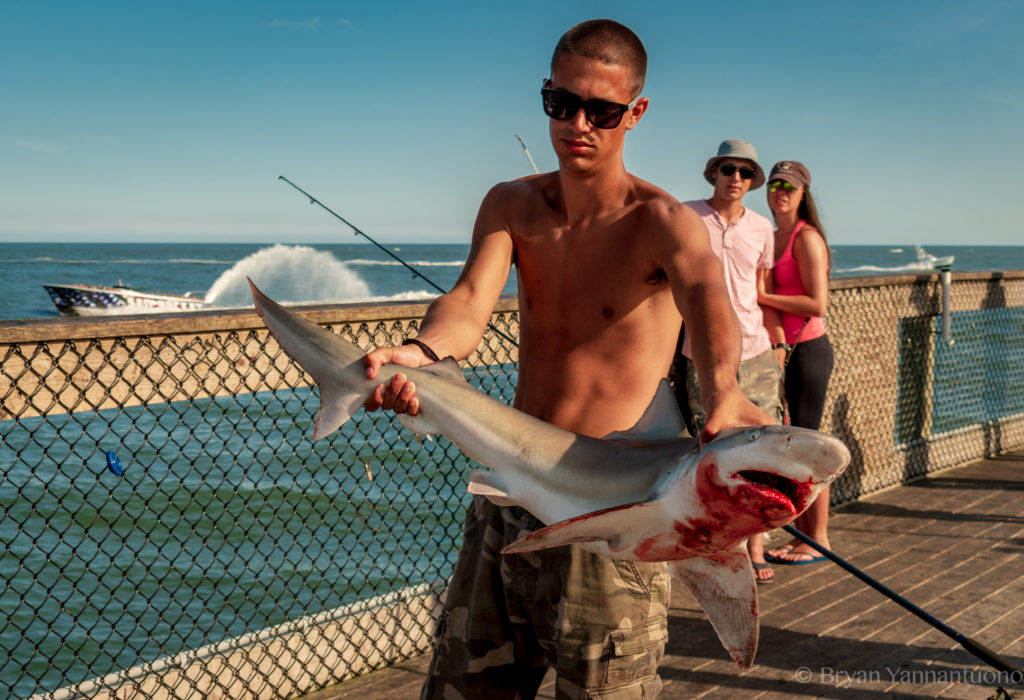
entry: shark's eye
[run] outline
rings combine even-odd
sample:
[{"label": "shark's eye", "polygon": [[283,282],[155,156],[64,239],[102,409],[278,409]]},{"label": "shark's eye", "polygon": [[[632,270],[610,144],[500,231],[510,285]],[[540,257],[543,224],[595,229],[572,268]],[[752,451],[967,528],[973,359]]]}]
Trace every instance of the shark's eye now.
[{"label": "shark's eye", "polygon": [[758,440],[760,436],[760,430],[751,430],[748,435],[748,442],[754,442]]}]

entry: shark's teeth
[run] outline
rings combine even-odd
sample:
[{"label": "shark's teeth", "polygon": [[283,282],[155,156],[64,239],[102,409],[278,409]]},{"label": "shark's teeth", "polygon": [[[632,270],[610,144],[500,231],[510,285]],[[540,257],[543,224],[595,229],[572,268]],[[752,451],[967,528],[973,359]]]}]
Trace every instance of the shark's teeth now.
[{"label": "shark's teeth", "polygon": [[749,482],[768,488],[779,493],[796,506],[799,507],[801,495],[801,490],[798,484],[792,480],[773,473],[755,470],[744,470],[738,473],[743,478]]}]

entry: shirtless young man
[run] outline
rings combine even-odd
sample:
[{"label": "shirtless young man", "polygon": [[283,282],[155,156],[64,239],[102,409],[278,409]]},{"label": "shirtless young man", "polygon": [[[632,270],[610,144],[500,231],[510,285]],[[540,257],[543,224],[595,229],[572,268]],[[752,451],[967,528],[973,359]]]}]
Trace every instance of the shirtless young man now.
[{"label": "shirtless young man", "polygon": [[[703,435],[707,439],[725,427],[772,422],[743,396],[735,380],[741,340],[718,258],[713,254],[701,218],[660,189],[627,173],[622,158],[625,132],[635,127],[649,106],[642,96],[647,54],[632,31],[610,20],[595,20],[572,27],[559,41],[542,95],[559,170],[497,185],[485,196],[475,224],[470,255],[455,287],[430,305],[414,344],[377,348],[366,356],[367,376],[373,379],[384,362],[420,367],[439,357],[466,358],[477,348],[512,265],[516,265],[520,311],[519,374],[515,407],[568,430],[596,437],[631,427],[640,417],[669,368],[683,315],[691,329],[708,419]],[[467,512],[464,541],[439,624],[434,656],[422,698],[532,698],[550,665],[557,669],[556,697],[578,697],[600,689],[617,689],[621,698],[653,697],[662,685],[656,671],[667,636],[668,577],[663,564],[613,561],[572,546],[521,555],[499,555],[501,547],[542,524],[521,508],[499,507],[477,496]],[[416,414],[420,409],[413,384],[398,374],[366,401],[366,406]]]}]

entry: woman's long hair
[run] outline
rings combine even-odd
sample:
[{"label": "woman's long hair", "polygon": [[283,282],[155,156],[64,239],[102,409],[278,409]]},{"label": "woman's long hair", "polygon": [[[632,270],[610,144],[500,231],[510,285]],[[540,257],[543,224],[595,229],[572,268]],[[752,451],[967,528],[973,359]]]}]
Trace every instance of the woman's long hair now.
[{"label": "woman's long hair", "polygon": [[[828,253],[828,260],[829,270],[832,266],[832,253],[828,241],[825,230],[822,224],[809,186],[805,185],[802,198],[798,208],[798,217],[807,222],[807,224],[818,230],[825,242]],[[773,218],[776,217],[773,210]]]},{"label": "woman's long hair", "polygon": [[821,221],[809,187],[805,187],[802,199],[798,208],[798,216],[819,231],[827,243],[826,233]]}]

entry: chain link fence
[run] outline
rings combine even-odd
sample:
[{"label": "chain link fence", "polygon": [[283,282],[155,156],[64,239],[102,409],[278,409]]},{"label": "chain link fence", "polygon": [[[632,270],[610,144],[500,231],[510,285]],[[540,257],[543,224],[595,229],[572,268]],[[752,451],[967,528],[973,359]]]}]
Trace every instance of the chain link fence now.
[{"label": "chain link fence", "polygon": [[[268,335],[259,318],[251,313],[112,321],[56,322],[1,330],[0,507],[0,697],[290,697],[428,650],[434,607],[455,561],[465,502],[466,459],[444,438],[418,440],[386,416],[361,414],[329,438],[313,443],[310,438],[318,401],[316,391]],[[311,316],[363,348],[398,342],[414,332],[426,305],[312,312]],[[498,398],[511,402],[516,378],[516,349],[492,332],[465,366],[468,380]],[[503,301],[492,322],[508,336],[518,337],[516,306]]]},{"label": "chain link fence", "polygon": [[[939,470],[1024,445],[1024,271],[952,274],[950,308],[944,309],[940,275],[874,277],[833,280],[826,322],[835,350],[835,368],[829,387],[822,428],[840,438],[851,449],[852,464],[832,487],[832,502],[838,504]],[[943,313],[948,313],[952,332],[947,340],[943,333]]]},{"label": "chain link fence", "polygon": [[[361,413],[328,439],[310,441],[318,400],[305,375],[280,351],[255,314],[239,312],[183,316],[0,324],[0,694],[14,697],[287,698],[320,688],[429,650],[433,616],[460,543],[468,465],[458,449],[444,439],[417,439],[386,416]],[[1024,273],[954,276],[953,345],[941,339],[941,290],[936,276],[835,280],[827,321],[837,356],[823,428],[846,441],[855,462],[832,490],[836,504],[937,469],[1024,444]],[[310,308],[304,314],[364,348],[399,341],[414,332],[424,305]],[[491,331],[464,367],[468,380],[502,401],[511,401],[516,379],[517,348]],[[518,338],[518,308],[513,300],[502,300],[491,321],[503,334]]]}]

